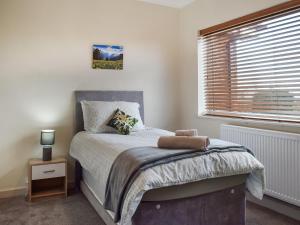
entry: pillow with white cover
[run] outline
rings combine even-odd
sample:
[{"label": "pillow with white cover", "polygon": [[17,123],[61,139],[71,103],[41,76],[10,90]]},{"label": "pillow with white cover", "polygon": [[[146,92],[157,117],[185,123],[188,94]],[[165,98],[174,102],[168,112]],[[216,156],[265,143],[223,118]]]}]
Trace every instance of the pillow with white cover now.
[{"label": "pillow with white cover", "polygon": [[138,121],[131,131],[135,131],[139,130],[144,129],[144,125],[140,115],[139,107],[140,107],[139,103],[134,102],[116,101],[109,102],[105,101],[87,101],[83,100],[85,101],[81,101],[82,111],[83,111],[84,129],[87,131],[95,133],[112,133],[117,131],[111,127],[107,126],[107,124],[110,120],[118,108],[125,112],[127,114],[137,119]]}]

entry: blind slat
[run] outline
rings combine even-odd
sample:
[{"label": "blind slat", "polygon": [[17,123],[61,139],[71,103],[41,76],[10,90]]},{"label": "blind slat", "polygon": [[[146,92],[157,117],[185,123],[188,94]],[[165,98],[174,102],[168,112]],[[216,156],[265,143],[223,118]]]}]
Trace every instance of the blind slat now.
[{"label": "blind slat", "polygon": [[[241,63],[244,61],[248,62],[250,60],[259,60],[266,59],[266,58],[270,59],[270,56],[275,58],[276,57],[278,58],[290,55],[299,54],[300,46],[300,39],[298,44],[298,42],[293,44],[287,45],[283,47],[279,46],[273,46],[272,48],[268,48],[266,52],[263,48],[261,52],[260,49],[255,49],[249,53],[247,51],[247,54],[243,54],[243,52],[238,52],[239,56],[237,59],[237,54],[235,53],[231,53],[230,56],[230,60],[234,62],[238,62]],[[205,62],[210,61],[214,63],[212,64],[218,64],[223,63],[224,58],[223,56],[228,54],[230,53],[224,54],[226,53],[219,51],[220,52],[217,51],[213,53],[206,53],[206,57]]]},{"label": "blind slat", "polygon": [[[239,80],[246,79],[255,79],[269,77],[274,76],[274,77],[278,76],[283,77],[290,77],[288,76],[298,77],[299,75],[300,70],[292,70],[294,71],[289,71],[271,72],[258,73],[248,74],[240,74],[240,72],[238,76],[226,76],[226,73],[224,72],[213,72],[207,73],[209,76],[206,76],[207,81],[208,80],[213,80],[224,79],[228,80],[241,79]],[[211,76],[212,74],[215,76]]]},{"label": "blind slat", "polygon": [[[294,73],[300,69],[300,66],[296,65],[298,66],[289,66],[278,68],[273,68],[262,70],[264,69],[256,69],[243,71],[239,71],[239,76],[253,76],[253,77],[262,75],[279,74],[283,74]],[[215,69],[212,71],[208,71],[206,72],[210,75],[217,74],[215,75],[225,76],[226,72],[228,72],[228,69],[220,70],[222,69]]]}]

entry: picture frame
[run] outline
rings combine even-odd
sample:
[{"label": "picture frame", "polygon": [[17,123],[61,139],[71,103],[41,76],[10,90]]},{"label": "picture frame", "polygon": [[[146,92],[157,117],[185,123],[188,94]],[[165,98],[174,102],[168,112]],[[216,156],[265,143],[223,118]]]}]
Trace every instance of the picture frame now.
[{"label": "picture frame", "polygon": [[93,47],[92,68],[95,69],[117,70],[123,70],[123,46],[117,45],[106,45],[98,44],[100,45],[95,44]]}]

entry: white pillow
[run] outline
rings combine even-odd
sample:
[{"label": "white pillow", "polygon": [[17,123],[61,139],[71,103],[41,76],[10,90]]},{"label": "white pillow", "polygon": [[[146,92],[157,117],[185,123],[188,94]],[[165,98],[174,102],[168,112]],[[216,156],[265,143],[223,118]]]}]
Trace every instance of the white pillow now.
[{"label": "white pillow", "polygon": [[102,101],[85,101],[84,99],[81,103],[83,113],[84,127],[85,130],[90,132],[97,133],[115,132],[116,130],[106,125],[109,121],[113,115],[117,108],[123,111],[127,114],[137,119],[138,119],[138,123],[134,126],[133,131],[138,131],[136,130],[144,129],[144,125],[140,115],[139,108],[140,107],[139,103],[134,102],[114,101],[110,102]]}]

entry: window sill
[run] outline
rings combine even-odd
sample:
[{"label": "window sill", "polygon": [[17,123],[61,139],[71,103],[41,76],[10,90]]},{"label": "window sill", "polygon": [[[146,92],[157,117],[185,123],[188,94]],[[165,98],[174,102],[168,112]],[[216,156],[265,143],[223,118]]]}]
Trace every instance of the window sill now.
[{"label": "window sill", "polygon": [[246,125],[265,125],[276,126],[293,127],[300,128],[300,123],[286,122],[273,121],[263,120],[259,120],[246,118],[242,119],[244,118],[225,117],[220,116],[204,115],[200,114],[199,116],[198,114],[198,119],[202,119],[217,120],[221,122],[238,123],[242,123]]}]

